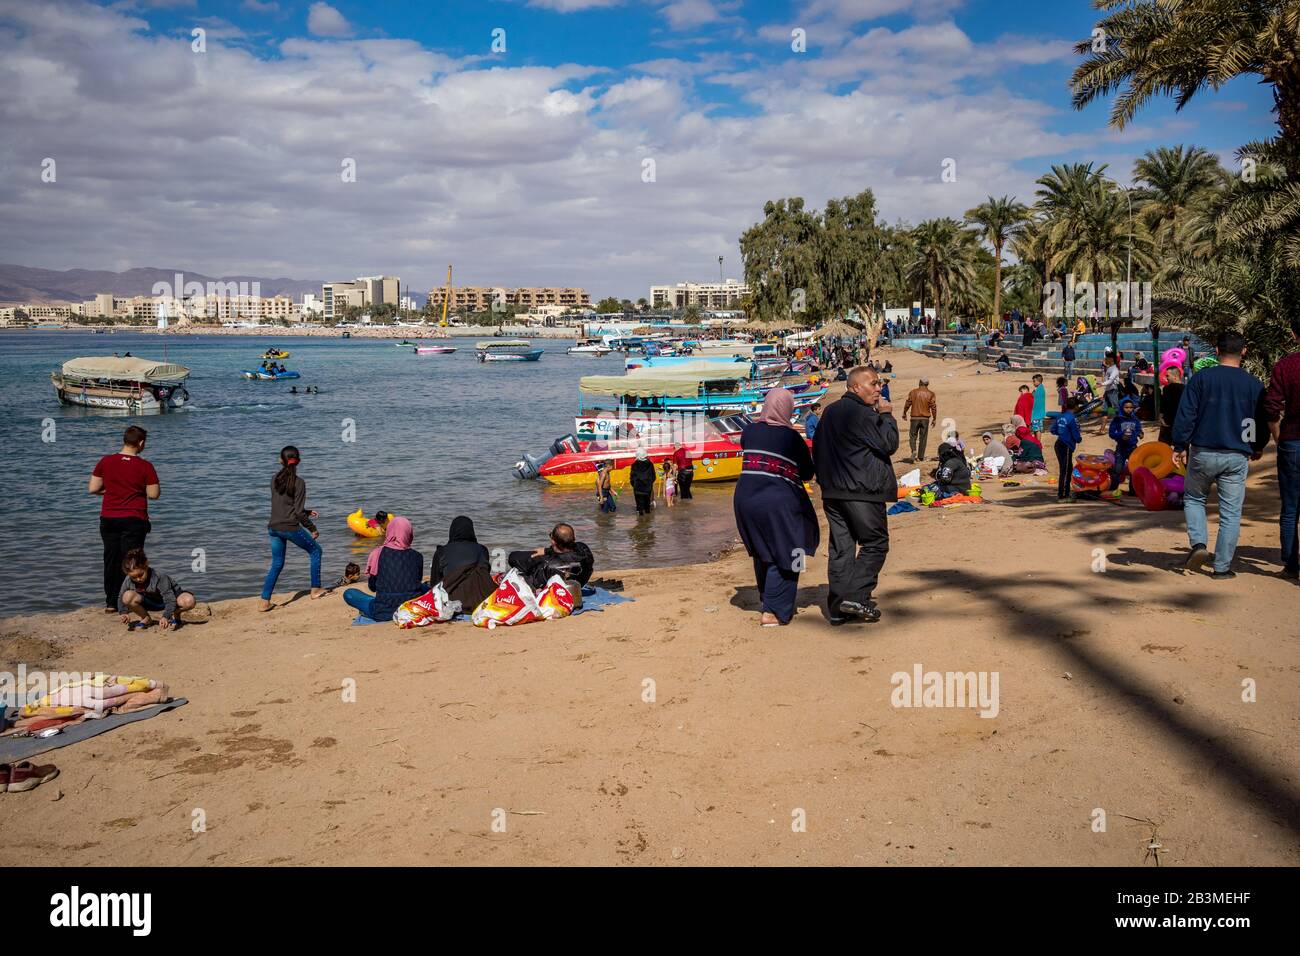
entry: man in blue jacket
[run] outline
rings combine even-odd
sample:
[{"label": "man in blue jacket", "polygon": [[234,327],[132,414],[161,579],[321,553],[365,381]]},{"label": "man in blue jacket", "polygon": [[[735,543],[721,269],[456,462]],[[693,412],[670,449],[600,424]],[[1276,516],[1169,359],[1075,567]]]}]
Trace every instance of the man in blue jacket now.
[{"label": "man in blue jacket", "polygon": [[[1197,572],[1213,559],[1213,579],[1235,578],[1231,566],[1238,538],[1249,460],[1258,460],[1269,439],[1263,383],[1240,367],[1246,349],[1245,340],[1238,332],[1222,332],[1217,342],[1218,365],[1194,374],[1186,384],[1173,427],[1175,461],[1186,466],[1184,507],[1191,550],[1184,568]],[[1206,501],[1211,484],[1217,485],[1219,504],[1219,527],[1213,556],[1207,550],[1208,534]]]},{"label": "man in blue jacket", "polygon": [[850,371],[845,394],[824,410],[813,446],[813,456],[831,538],[828,565],[828,619],[835,625],[855,619],[873,622],[881,618],[872,596],[889,549],[886,508],[897,500],[897,482],[890,458],[899,447],[899,431],[889,402],[881,397],[881,378],[875,369],[863,365]]}]

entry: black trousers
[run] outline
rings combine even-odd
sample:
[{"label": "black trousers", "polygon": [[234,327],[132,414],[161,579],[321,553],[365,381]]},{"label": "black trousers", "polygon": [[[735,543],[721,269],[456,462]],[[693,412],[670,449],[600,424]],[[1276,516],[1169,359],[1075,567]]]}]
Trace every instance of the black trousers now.
[{"label": "black trousers", "polygon": [[653,490],[644,492],[634,491],[637,513],[638,515],[651,513],[652,509],[652,504]]},{"label": "black trousers", "polygon": [[693,479],[693,469],[684,469],[678,472],[678,486],[680,498],[684,500],[692,498],[691,491],[691,487]]},{"label": "black trousers", "polygon": [[1058,439],[1054,446],[1059,468],[1058,487],[1058,500],[1069,496],[1071,488],[1071,482],[1073,451],[1067,444]]},{"label": "black trousers", "polygon": [[828,568],[828,609],[834,614],[842,601],[849,600],[864,604],[870,601],[889,550],[889,540],[885,502],[823,499],[823,509],[830,529],[830,542]]},{"label": "black trousers", "polygon": [[129,550],[143,547],[151,526],[147,519],[121,517],[117,518],[100,517],[100,532],[104,547],[104,587],[107,607],[116,609],[121,586],[126,575],[121,566],[124,557]]}]

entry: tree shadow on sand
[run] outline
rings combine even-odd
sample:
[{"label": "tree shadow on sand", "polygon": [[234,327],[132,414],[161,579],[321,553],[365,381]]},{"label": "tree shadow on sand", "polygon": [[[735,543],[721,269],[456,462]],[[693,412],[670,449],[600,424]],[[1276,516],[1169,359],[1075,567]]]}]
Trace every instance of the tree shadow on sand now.
[{"label": "tree shadow on sand", "polygon": [[[1138,603],[1115,596],[1114,571],[1095,575],[1095,583],[1076,577],[1070,579],[1036,576],[1030,579],[952,569],[937,569],[913,573],[919,588],[966,591],[987,615],[1015,619],[1015,627],[1007,632],[1008,639],[1050,646],[1065,656],[1073,673],[1091,679],[1146,718],[1148,725],[1186,753],[1209,762],[1215,768],[1215,782],[1237,791],[1239,798],[1271,813],[1276,823],[1300,838],[1300,792],[1289,778],[1270,769],[1228,737],[1235,727],[1227,728],[1168,698],[1141,678],[1110,661],[1104,655],[1073,639],[1097,626],[1100,614],[1108,621]],[[1170,612],[1208,612],[1222,602],[1219,596],[1178,590],[1166,596],[1142,599],[1143,606],[1161,605]],[[946,610],[919,605],[885,606],[887,620],[930,625],[937,629],[952,624]],[[1057,595],[1068,595],[1069,607],[1057,600],[1043,601],[1045,590]]]}]

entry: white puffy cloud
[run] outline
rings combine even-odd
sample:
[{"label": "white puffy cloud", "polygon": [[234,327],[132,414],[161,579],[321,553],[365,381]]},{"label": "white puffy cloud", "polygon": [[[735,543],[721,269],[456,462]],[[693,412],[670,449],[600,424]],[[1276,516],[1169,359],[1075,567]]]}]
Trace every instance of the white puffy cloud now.
[{"label": "white puffy cloud", "polygon": [[323,2],[314,2],[309,9],[307,24],[308,30],[312,35],[327,37],[350,37],[354,32],[351,25],[339,10]]},{"label": "white puffy cloud", "polygon": [[[1054,49],[1050,42],[1013,39],[977,44],[947,21],[863,34],[830,51],[757,67],[744,49],[649,61],[620,71],[578,63],[541,65],[451,55],[407,39],[289,38],[270,49],[210,42],[206,55],[192,54],[187,37],[153,34],[139,14],[68,0],[35,6],[0,1],[0,128],[0,260],[50,268],[170,267],[210,274],[258,274],[330,279],[385,271],[423,288],[440,282],[450,260],[460,283],[512,285],[577,284],[597,295],[643,296],[651,283],[715,277],[717,255],[738,275],[737,238],[772,197],[803,194],[812,206],[871,186],[887,219],[959,214],[989,194],[1028,197],[1046,159],[1080,147],[1124,153],[1135,130],[1087,138],[1049,132],[1058,109],[996,84],[998,62],[1038,62]],[[730,84],[741,102],[709,102],[698,84]],[[58,183],[39,180],[44,156],[58,160]],[[940,182],[940,163],[957,159],[957,183]],[[642,182],[642,160],[655,159],[656,182]],[[341,164],[354,159],[358,181],[342,182]]]},{"label": "white puffy cloud", "polygon": [[577,12],[590,9],[610,7],[620,5],[625,0],[527,0],[527,6],[550,10],[562,13]]}]

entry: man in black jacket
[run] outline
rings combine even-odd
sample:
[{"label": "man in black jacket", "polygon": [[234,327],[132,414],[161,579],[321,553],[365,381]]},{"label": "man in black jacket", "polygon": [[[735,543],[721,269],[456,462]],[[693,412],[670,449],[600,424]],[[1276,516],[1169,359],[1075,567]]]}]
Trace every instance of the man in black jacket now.
[{"label": "man in black jacket", "polygon": [[875,369],[860,366],[850,373],[846,393],[826,409],[819,425],[813,450],[818,482],[830,531],[828,618],[836,625],[854,618],[871,622],[879,620],[880,612],[871,599],[889,548],[886,508],[897,499],[897,482],[890,459],[899,447],[899,434],[890,403],[881,397],[881,380]]},{"label": "man in black jacket", "polygon": [[551,546],[531,551],[517,551],[509,553],[508,562],[510,566],[522,572],[530,585],[535,588],[542,588],[552,575],[558,574],[563,578],[585,586],[594,571],[594,555],[586,544],[576,540],[574,529],[569,524],[559,523],[553,529],[550,536]]}]

